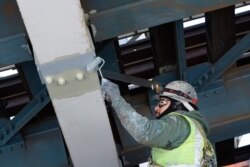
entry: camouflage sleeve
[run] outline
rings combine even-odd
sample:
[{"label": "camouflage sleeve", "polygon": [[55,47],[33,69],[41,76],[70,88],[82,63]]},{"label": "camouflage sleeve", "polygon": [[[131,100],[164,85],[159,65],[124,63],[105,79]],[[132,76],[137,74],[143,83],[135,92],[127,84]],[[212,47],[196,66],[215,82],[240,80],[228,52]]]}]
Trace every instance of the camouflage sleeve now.
[{"label": "camouflage sleeve", "polygon": [[179,146],[185,140],[188,135],[190,130],[187,121],[180,116],[174,115],[165,116],[163,120],[149,120],[148,118],[144,117],[136,112],[134,108],[129,104],[121,97],[118,97],[112,101],[112,106],[116,112],[119,119],[124,127],[135,140],[140,143],[153,147],[162,147],[168,149],[174,148]]}]

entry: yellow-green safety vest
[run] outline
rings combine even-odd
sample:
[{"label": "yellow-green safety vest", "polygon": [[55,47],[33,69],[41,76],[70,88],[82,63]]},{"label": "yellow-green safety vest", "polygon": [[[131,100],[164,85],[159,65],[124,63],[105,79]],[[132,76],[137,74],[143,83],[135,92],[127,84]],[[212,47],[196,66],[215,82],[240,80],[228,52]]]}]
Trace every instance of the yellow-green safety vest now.
[{"label": "yellow-green safety vest", "polygon": [[172,114],[176,114],[182,116],[189,122],[190,126],[190,133],[186,140],[178,147],[171,150],[169,150],[161,148],[152,148],[151,155],[152,160],[154,165],[163,167],[174,166],[203,166],[204,160],[204,152],[205,146],[209,145],[210,149],[205,154],[209,154],[210,158],[213,156],[215,156],[214,152],[210,143],[207,139],[203,130],[198,123],[186,116],[178,113],[170,113]]}]

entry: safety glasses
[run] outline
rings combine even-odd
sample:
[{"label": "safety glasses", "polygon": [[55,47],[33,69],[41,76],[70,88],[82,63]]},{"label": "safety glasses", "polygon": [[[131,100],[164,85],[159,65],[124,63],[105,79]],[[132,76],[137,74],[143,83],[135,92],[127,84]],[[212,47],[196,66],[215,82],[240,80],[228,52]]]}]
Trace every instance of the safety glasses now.
[{"label": "safety glasses", "polygon": [[158,104],[158,108],[159,106],[160,108],[166,105],[168,101],[171,101],[167,98],[161,98]]}]

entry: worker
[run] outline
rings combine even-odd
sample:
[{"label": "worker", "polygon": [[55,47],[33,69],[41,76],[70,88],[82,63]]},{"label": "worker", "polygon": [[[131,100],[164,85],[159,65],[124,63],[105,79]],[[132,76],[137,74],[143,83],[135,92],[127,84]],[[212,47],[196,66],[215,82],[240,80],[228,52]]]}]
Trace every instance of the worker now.
[{"label": "worker", "polygon": [[107,100],[111,102],[112,107],[116,112],[119,119],[124,127],[137,142],[151,147],[151,155],[149,164],[153,167],[180,166],[196,167],[200,166],[213,167],[217,166],[215,153],[207,137],[209,130],[207,123],[202,115],[198,110],[197,103],[197,95],[193,87],[185,81],[174,81],[167,84],[159,94],[159,102],[154,108],[156,119],[151,120],[139,114],[121,97],[118,85],[115,84],[109,81],[103,83],[101,90],[104,96]]}]

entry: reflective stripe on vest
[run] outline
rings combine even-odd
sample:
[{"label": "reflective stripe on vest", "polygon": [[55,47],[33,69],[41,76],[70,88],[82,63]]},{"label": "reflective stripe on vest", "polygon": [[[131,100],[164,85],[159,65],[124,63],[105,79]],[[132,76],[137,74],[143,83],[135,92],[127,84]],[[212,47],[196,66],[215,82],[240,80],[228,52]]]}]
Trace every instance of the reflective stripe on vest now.
[{"label": "reflective stripe on vest", "polygon": [[171,150],[168,150],[160,148],[152,148],[152,159],[154,164],[160,166],[164,167],[169,166],[200,166],[203,158],[204,139],[192,120],[186,116],[178,113],[170,113],[173,114],[179,115],[185,118],[189,122],[190,126],[190,133],[188,137],[184,142],[183,144],[176,148]]}]

